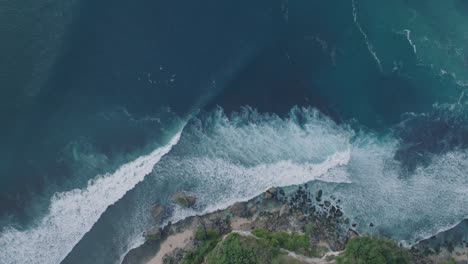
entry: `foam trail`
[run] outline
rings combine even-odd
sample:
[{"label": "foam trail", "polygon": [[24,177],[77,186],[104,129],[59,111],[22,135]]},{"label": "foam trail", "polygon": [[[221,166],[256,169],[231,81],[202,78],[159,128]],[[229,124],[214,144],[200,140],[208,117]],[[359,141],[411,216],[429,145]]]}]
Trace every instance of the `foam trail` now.
[{"label": "foam trail", "polygon": [[350,161],[352,131],[339,126],[313,109],[296,107],[292,109],[287,117],[282,118],[273,114],[261,114],[249,108],[227,117],[220,108],[201,120],[195,120],[187,127],[177,148],[166,160],[155,167],[158,179],[166,178],[175,179],[187,186],[197,197],[197,203],[201,206],[196,210],[179,210],[171,220],[176,221],[188,215],[207,212],[226,207],[238,201],[247,200],[259,194],[272,186],[287,186],[315,180],[330,182],[348,182],[348,174],[340,169]]},{"label": "foam trail", "polygon": [[76,189],[69,191],[55,194],[51,199],[48,213],[35,228],[21,231],[11,227],[5,228],[0,235],[0,262],[9,264],[36,263],[41,264],[54,263],[60,263],[97,221],[107,208],[119,200],[148,174],[164,155],[168,153],[179,140],[181,135],[181,130],[170,141],[166,146],[157,149],[145,156],[140,157],[133,161],[123,165],[112,174],[106,174],[89,181],[85,189]]},{"label": "foam trail", "polygon": [[416,46],[413,42],[411,38],[411,31],[408,29],[404,29],[403,32],[405,35],[410,45],[412,46],[414,54],[417,54],[417,50]]},{"label": "foam trail", "polygon": [[352,11],[354,23],[362,35],[369,51],[375,60],[379,68],[380,72],[383,72],[383,68],[381,62],[374,49],[372,44],[369,40],[368,36],[367,35],[361,26],[357,18],[357,10],[355,2],[355,0],[351,0],[352,4]]},{"label": "foam trail", "polygon": [[[235,203],[241,201],[246,201],[260,194],[272,186],[279,187],[283,187],[293,185],[297,185],[316,180],[325,182],[344,183],[349,183],[348,174],[343,170],[350,160],[351,150],[347,150],[331,154],[323,163],[311,163],[301,164],[290,161],[285,161],[248,168],[220,160],[197,160],[198,165],[203,166],[211,166],[216,173],[215,175],[208,173],[201,180],[216,188],[208,188],[201,186],[193,191],[196,193],[199,203],[208,204],[203,210],[194,212],[194,210],[179,208],[169,221],[175,222],[195,214],[206,214],[217,210],[226,208]],[[229,175],[226,179],[219,175]]]},{"label": "foam trail", "polygon": [[[294,107],[288,115],[283,117],[274,114],[260,113],[248,107],[237,113],[225,114],[221,109],[193,118],[185,128],[180,141],[163,161],[157,164],[154,169],[154,174],[145,179],[145,185],[139,185],[135,191],[141,196],[140,200],[149,197],[157,197],[151,193],[160,195],[164,192],[171,193],[177,191],[188,191],[197,196],[197,207],[192,209],[185,209],[177,207],[170,221],[178,221],[188,216],[210,212],[227,207],[239,201],[244,201],[254,197],[273,186],[287,186],[316,180],[326,182],[349,182],[348,175],[345,169],[351,158],[351,139],[354,133],[344,126],[340,126],[313,109]],[[143,242],[137,238],[131,238],[133,248]],[[147,215],[150,206],[141,208]]]},{"label": "foam trail", "polygon": [[[368,136],[354,145],[351,155],[352,159],[347,166],[352,184],[341,185],[337,188],[333,189],[335,194],[342,197],[344,211],[357,225],[360,232],[379,233],[401,241],[406,245],[410,245],[420,240],[431,236],[454,225],[467,216],[468,208],[466,201],[468,197],[468,180],[466,176],[468,171],[468,151],[451,151],[446,154],[434,156],[431,163],[426,167],[418,167],[412,175],[406,178],[400,176],[400,164],[392,158],[399,143],[395,140],[391,142],[381,142]],[[375,227],[370,227],[368,223],[374,223]]]}]

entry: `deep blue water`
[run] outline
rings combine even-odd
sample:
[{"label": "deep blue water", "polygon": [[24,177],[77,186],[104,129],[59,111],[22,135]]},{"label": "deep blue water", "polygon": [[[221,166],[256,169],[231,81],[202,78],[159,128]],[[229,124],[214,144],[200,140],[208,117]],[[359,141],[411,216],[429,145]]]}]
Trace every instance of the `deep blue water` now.
[{"label": "deep blue water", "polygon": [[[147,209],[156,201],[166,202],[172,192],[182,189],[200,193],[201,206],[190,212],[174,212],[173,219],[227,205],[231,202],[251,197],[273,184],[284,185],[319,179],[330,184],[324,187],[349,198],[348,212],[382,225],[382,230],[368,230],[363,227],[362,232],[379,232],[410,243],[453,225],[468,216],[468,207],[447,208],[427,217],[443,201],[462,202],[468,194],[468,165],[465,158],[468,145],[467,72],[468,5],[464,1],[370,0],[325,1],[311,0],[163,1],[147,0],[131,1],[6,1],[0,2],[0,250],[0,262],[11,263],[115,263],[141,239],[141,233],[152,224]],[[380,214],[379,206],[391,199],[409,201]],[[403,208],[420,207],[420,218],[404,212]],[[242,181],[242,175],[248,175],[259,184],[254,188]],[[443,197],[431,204],[422,200],[437,192]],[[219,190],[229,190],[235,182],[240,189],[220,196]],[[271,179],[265,176],[272,171],[282,172]],[[402,219],[414,223],[399,229]],[[446,194],[454,185],[461,189]],[[309,165],[317,171],[306,174]],[[364,207],[372,208],[366,213],[359,211]],[[174,138],[183,129],[179,141]],[[117,170],[128,163],[127,170]],[[374,180],[379,186],[367,185]]]}]

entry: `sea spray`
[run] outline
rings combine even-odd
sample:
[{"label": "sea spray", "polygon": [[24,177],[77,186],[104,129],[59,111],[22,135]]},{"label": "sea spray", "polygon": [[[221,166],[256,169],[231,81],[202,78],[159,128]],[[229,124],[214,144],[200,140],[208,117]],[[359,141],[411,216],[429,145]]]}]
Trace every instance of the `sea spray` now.
[{"label": "sea spray", "polygon": [[154,165],[176,145],[180,138],[181,132],[178,132],[167,145],[159,148],[147,155],[140,157],[133,161],[123,165],[113,173],[99,176],[88,182],[87,188],[71,190],[67,192],[57,193],[52,197],[48,213],[37,226],[26,230],[18,230],[12,227],[5,228],[0,235],[0,260],[6,263],[60,263],[80,240],[92,227],[108,207],[119,200],[148,174],[152,171]]},{"label": "sea spray", "polygon": [[402,163],[394,157],[403,142],[394,134],[378,135],[367,131],[355,132],[345,124],[339,125],[310,108],[295,108],[285,117],[269,114],[262,114],[247,107],[242,112],[227,115],[220,109],[193,119],[186,127],[179,143],[165,159],[156,165],[154,173],[138,191],[143,197],[163,186],[168,186],[168,182],[178,182],[172,185],[172,191],[185,190],[195,193],[198,198],[198,205],[192,209],[175,208],[174,215],[168,220],[177,221],[188,216],[209,212],[226,207],[238,201],[244,201],[261,193],[271,186],[283,186],[312,182],[311,188],[321,188],[341,198],[344,211],[360,232],[384,235],[403,242],[408,245],[453,225],[467,216],[468,209],[465,202],[468,197],[467,184],[468,152],[455,149],[434,157],[428,166],[419,165],[414,172],[403,177],[401,173]]},{"label": "sea spray", "polygon": [[[285,116],[267,113],[260,113],[251,108],[247,107],[238,112],[227,114],[220,108],[210,112],[204,112],[193,118],[185,128],[179,142],[163,160],[155,166],[154,172],[131,192],[135,192],[135,208],[149,212],[150,205],[156,200],[169,201],[171,192],[180,191],[190,191],[197,196],[196,208],[188,209],[176,207],[173,216],[166,221],[177,221],[192,215],[210,212],[226,207],[238,201],[245,201],[261,193],[272,186],[285,186],[317,180],[328,182],[350,182],[345,167],[351,157],[351,140],[354,134],[347,126],[340,126],[314,109],[295,107]],[[143,200],[149,201],[145,207],[139,204]],[[139,239],[129,238],[133,243]],[[131,214],[144,214],[144,212],[137,212]],[[167,197],[160,197],[164,192]]]}]

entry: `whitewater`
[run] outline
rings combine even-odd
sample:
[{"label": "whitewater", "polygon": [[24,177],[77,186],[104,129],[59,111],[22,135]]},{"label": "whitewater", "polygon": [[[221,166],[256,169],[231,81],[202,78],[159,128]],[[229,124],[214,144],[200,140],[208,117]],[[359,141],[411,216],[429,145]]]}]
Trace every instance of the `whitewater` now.
[{"label": "whitewater", "polygon": [[125,205],[128,215],[140,216],[128,220],[116,236],[123,245],[117,249],[120,258],[114,261],[120,263],[127,252],[143,243],[143,231],[154,224],[148,216],[153,202],[170,203],[170,195],[177,191],[187,191],[197,196],[197,206],[187,209],[172,205],[172,214],[164,221],[178,221],[189,216],[210,212],[227,207],[238,201],[245,201],[261,193],[270,187],[297,185],[309,182],[309,188],[332,194],[342,201],[343,210],[360,232],[384,235],[400,241],[408,246],[448,228],[467,217],[468,207],[465,202],[468,198],[467,184],[468,154],[464,149],[454,149],[442,154],[432,155],[430,164],[417,166],[411,175],[402,174],[400,161],[394,158],[402,142],[392,134],[378,135],[343,124],[339,124],[312,108],[295,107],[285,116],[260,112],[248,107],[227,115],[221,108],[195,116],[165,146],[122,166],[114,173],[100,176],[89,182],[86,188],[56,194],[51,200],[49,211],[36,227],[22,231],[9,226],[0,234],[0,259],[6,263],[60,263],[92,228],[109,206],[117,203],[132,189],[132,195]]},{"label": "whitewater", "polygon": [[89,181],[87,187],[83,189],[76,189],[66,192],[56,193],[51,199],[47,215],[43,218],[37,226],[26,230],[19,230],[12,227],[6,227],[0,235],[0,262],[5,264],[36,263],[40,264],[55,263],[60,263],[80,240],[90,230],[107,208],[120,199],[147,175],[151,172],[153,168],[171,149],[180,140],[181,130],[170,141],[166,146],[157,149],[147,155],[140,157],[133,161],[123,165],[113,173],[99,176]]},{"label": "whitewater", "polygon": [[[197,196],[197,207],[190,209],[176,207],[173,214],[167,221],[177,221],[189,216],[210,212],[227,207],[238,201],[245,201],[261,193],[272,186],[282,186],[297,185],[309,182],[309,189],[320,189],[340,199],[345,212],[360,232],[383,235],[400,241],[408,246],[448,228],[467,217],[468,207],[465,202],[468,197],[467,185],[468,155],[467,151],[456,149],[433,157],[428,166],[420,165],[409,175],[402,173],[402,163],[394,158],[401,145],[401,141],[391,133],[384,136],[354,129],[344,124],[339,125],[310,108],[293,108],[288,116],[282,118],[273,114],[261,113],[248,108],[228,116],[220,108],[206,116],[194,119],[186,127],[180,141],[163,161],[155,166],[154,174],[137,190],[142,197],[151,197],[150,193],[158,190],[157,186],[167,186],[167,182],[178,183],[171,191],[188,191]],[[140,208],[149,213],[151,204]]]}]

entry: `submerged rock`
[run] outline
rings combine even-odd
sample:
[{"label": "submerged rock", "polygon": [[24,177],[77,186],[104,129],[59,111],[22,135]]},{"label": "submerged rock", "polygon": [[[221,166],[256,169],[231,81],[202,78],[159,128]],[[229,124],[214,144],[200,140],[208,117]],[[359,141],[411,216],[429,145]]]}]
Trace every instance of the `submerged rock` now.
[{"label": "submerged rock", "polygon": [[157,203],[151,207],[151,214],[154,220],[158,223],[160,223],[162,220],[164,216],[165,212],[165,207],[159,203]]},{"label": "submerged rock", "polygon": [[177,204],[183,207],[188,208],[193,207],[195,204],[197,199],[195,196],[187,194],[188,193],[182,192],[178,192],[173,195],[173,201]]}]

